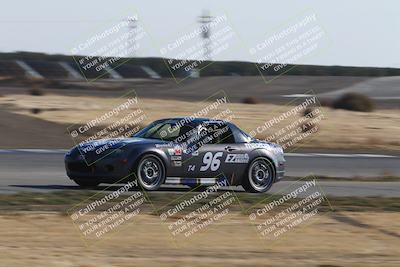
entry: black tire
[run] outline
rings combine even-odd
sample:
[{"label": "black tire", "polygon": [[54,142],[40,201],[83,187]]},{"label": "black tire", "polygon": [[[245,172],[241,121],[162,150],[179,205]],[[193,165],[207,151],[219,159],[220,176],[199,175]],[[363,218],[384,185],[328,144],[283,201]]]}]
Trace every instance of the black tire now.
[{"label": "black tire", "polygon": [[136,172],[139,185],[144,189],[149,191],[153,191],[158,190],[165,180],[166,176],[166,172],[164,164],[162,160],[158,156],[151,154],[149,154],[142,157],[137,166]]},{"label": "black tire", "polygon": [[275,168],[271,160],[267,158],[263,157],[257,157],[250,163],[245,176],[242,180],[242,185],[245,191],[252,193],[260,193],[267,192],[271,187],[274,182],[276,173]]},{"label": "black tire", "polygon": [[73,179],[75,183],[79,185],[82,188],[89,188],[98,186],[101,183],[95,180],[85,179]]}]

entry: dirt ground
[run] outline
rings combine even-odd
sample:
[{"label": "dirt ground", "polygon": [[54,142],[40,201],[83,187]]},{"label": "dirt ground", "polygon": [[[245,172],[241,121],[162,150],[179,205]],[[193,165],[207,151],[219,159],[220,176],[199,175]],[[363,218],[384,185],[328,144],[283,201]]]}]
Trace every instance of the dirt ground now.
[{"label": "dirt ground", "polygon": [[186,240],[174,240],[165,226],[161,224],[158,217],[144,214],[136,216],[130,224],[121,226],[112,233],[108,233],[99,241],[84,243],[78,230],[74,227],[70,218],[60,213],[46,213],[25,212],[16,214],[0,214],[1,257],[0,266],[78,266],[82,267],[103,266],[257,266],[400,266],[400,214],[389,212],[346,212],[325,214],[308,224],[295,229],[282,239],[266,242],[258,237],[253,225],[249,224],[248,218],[238,213],[229,214],[224,220],[219,221]]},{"label": "dirt ground", "polygon": [[[0,143],[2,148],[15,147],[25,147],[30,148],[39,147],[55,147],[62,148],[71,146],[73,142],[67,134],[66,128],[71,124],[80,123],[86,123],[112,108],[114,103],[118,102],[117,98],[108,97],[80,96],[64,96],[48,94],[42,96],[16,95],[5,95],[0,98],[0,104],[5,115],[0,122],[4,127],[8,127],[9,131],[3,131],[1,136],[9,134],[9,138],[1,138],[4,143]],[[318,121],[318,131],[292,146],[287,152],[293,151],[299,148],[320,149],[337,149],[377,151],[400,152],[400,142],[398,137],[400,133],[400,111],[395,109],[379,110],[369,113],[353,112],[322,107],[320,110],[323,115],[322,120]],[[233,122],[248,132],[253,131],[275,117],[294,107],[287,105],[260,104],[254,105],[235,103],[231,103],[227,105],[234,115]],[[144,123],[148,123],[156,119],[168,117],[187,116],[192,114],[206,105],[200,102],[191,102],[171,100],[140,98],[138,103],[146,116]],[[272,129],[257,133],[257,138],[265,138],[274,133]],[[39,113],[32,113],[34,108],[41,109]]]}]

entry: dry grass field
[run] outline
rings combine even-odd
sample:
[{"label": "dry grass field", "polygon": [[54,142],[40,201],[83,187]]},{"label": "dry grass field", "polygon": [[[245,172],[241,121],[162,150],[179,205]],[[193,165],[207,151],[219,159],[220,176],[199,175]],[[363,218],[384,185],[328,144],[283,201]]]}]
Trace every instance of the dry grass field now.
[{"label": "dry grass field", "polygon": [[[121,103],[121,99],[109,97],[81,96],[64,96],[48,94],[41,96],[36,96],[16,94],[17,95],[6,95],[0,98],[1,109],[11,115],[20,117],[2,123],[15,130],[9,135],[22,136],[27,130],[31,139],[29,145],[23,142],[23,137],[19,138],[20,146],[17,141],[13,143],[3,143],[1,147],[68,147],[72,143],[65,131],[68,125],[79,123],[83,124],[103,114],[114,107],[116,103]],[[400,111],[395,109],[379,110],[369,113],[353,112],[323,107],[319,109],[322,119],[317,123],[318,131],[301,140],[286,150],[291,151],[299,149],[346,149],[356,151],[381,151],[396,152],[400,151]],[[293,105],[254,104],[228,103],[218,108],[222,109],[228,108],[234,116],[232,121],[248,132],[255,130],[270,120],[293,108]],[[146,116],[144,124],[156,119],[168,117],[186,116],[194,114],[206,106],[211,102],[192,102],[173,100],[139,98],[139,105]],[[256,132],[258,138],[266,138],[275,132],[274,128]],[[37,139],[31,127],[42,128],[37,130]],[[37,127],[39,122],[48,122],[44,127]],[[33,109],[38,109],[38,113],[33,112]],[[295,118],[301,118],[299,113]],[[118,120],[117,115],[113,120]],[[41,139],[47,140],[42,143]]]},{"label": "dry grass field", "polygon": [[118,229],[103,240],[85,245],[82,241],[70,218],[58,213],[20,212],[0,215],[1,257],[0,266],[77,266],[81,267],[120,266],[210,266],[215,265],[222,266],[338,266],[354,267],[381,266],[400,266],[400,214],[392,212],[343,212],[339,214],[324,215],[309,225],[296,229],[283,239],[268,243],[260,240],[246,217],[238,213],[231,213],[223,220],[216,223],[183,243],[172,241],[170,234],[162,224],[157,216],[143,214],[138,216],[129,224]]}]

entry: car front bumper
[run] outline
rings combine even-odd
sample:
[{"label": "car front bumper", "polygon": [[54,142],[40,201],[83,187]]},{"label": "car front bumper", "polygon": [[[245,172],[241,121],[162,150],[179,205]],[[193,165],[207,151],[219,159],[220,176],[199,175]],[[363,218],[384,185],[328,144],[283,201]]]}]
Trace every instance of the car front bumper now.
[{"label": "car front bumper", "polygon": [[283,179],[284,178],[285,170],[285,161],[281,161],[279,162],[278,163],[278,164],[276,172],[276,177],[275,182],[277,182]]},{"label": "car front bumper", "polygon": [[117,159],[102,159],[92,163],[88,163],[81,159],[75,159],[65,156],[65,166],[66,172],[69,178],[73,180],[76,179],[89,179],[96,180],[100,182],[109,183],[121,182],[126,181],[134,180],[133,175],[130,171],[130,169],[126,163]]}]

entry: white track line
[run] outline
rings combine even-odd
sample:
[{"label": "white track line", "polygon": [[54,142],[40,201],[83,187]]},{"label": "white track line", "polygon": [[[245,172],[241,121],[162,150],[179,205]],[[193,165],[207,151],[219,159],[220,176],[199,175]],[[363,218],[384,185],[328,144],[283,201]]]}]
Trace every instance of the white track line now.
[{"label": "white track line", "polygon": [[54,153],[65,153],[69,150],[67,149],[0,149],[0,153],[37,153],[44,154],[49,153],[47,154]]},{"label": "white track line", "polygon": [[313,97],[316,95],[306,94],[291,94],[287,95],[281,95],[282,97],[295,98],[302,98]]}]

